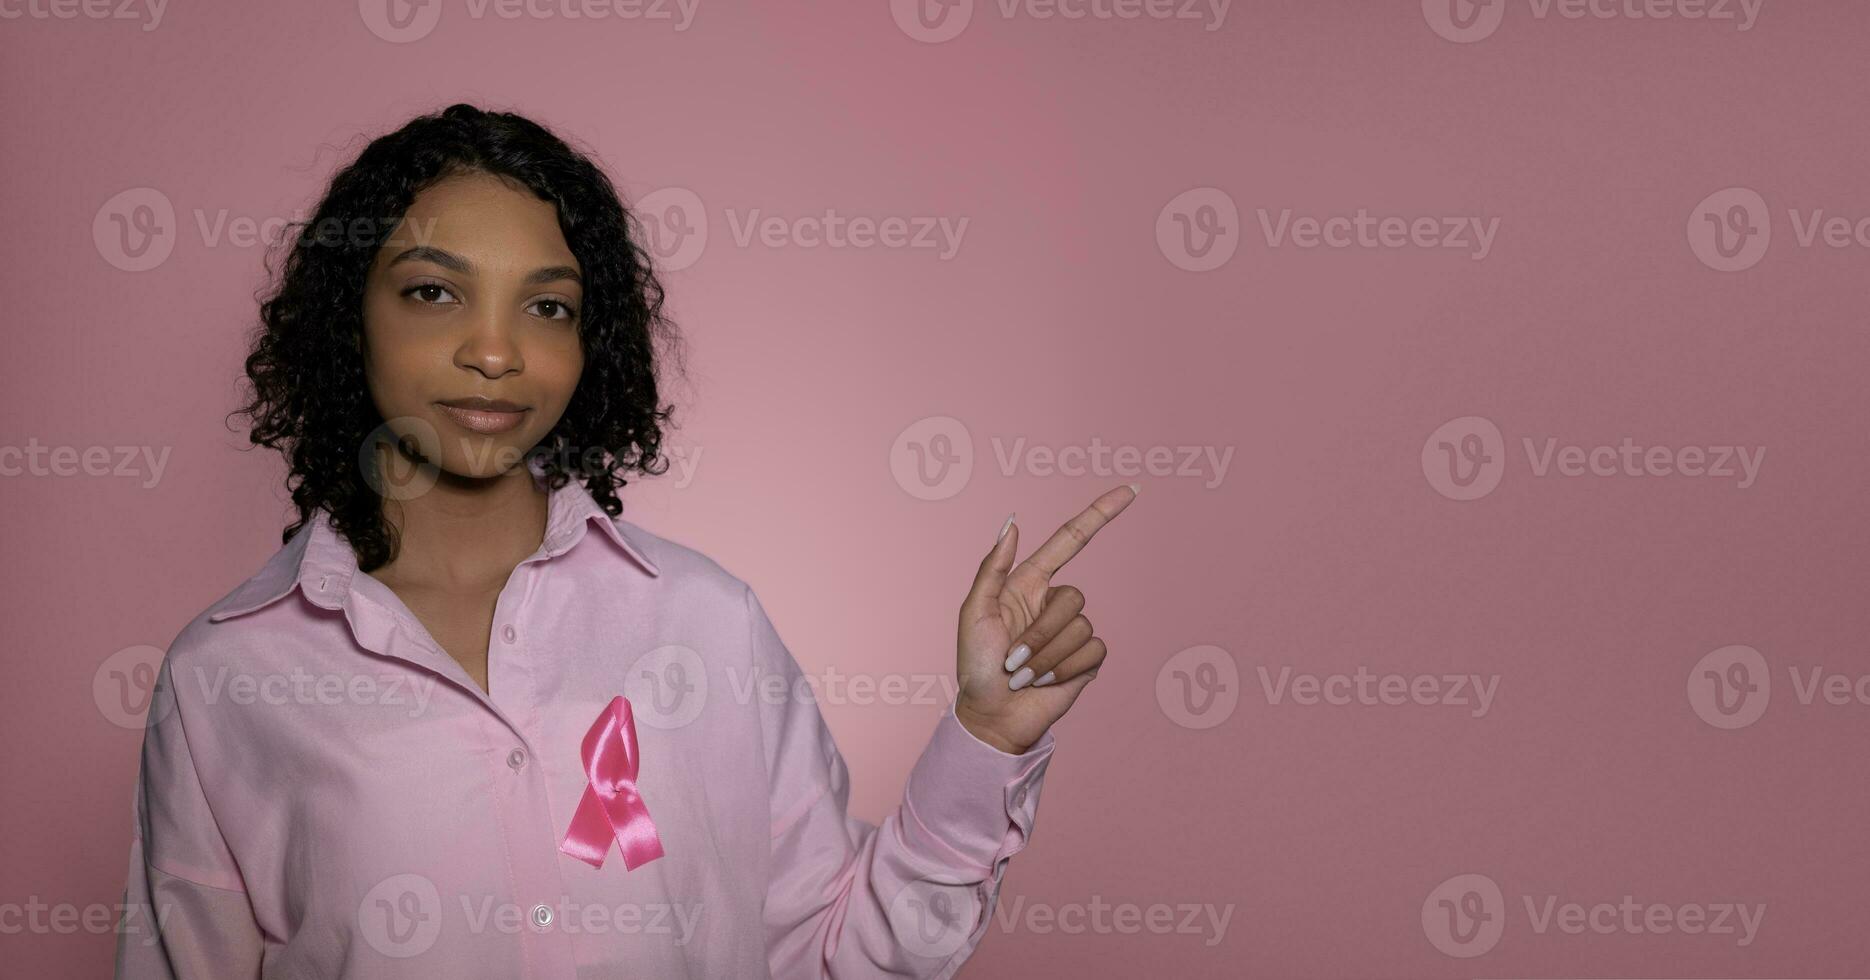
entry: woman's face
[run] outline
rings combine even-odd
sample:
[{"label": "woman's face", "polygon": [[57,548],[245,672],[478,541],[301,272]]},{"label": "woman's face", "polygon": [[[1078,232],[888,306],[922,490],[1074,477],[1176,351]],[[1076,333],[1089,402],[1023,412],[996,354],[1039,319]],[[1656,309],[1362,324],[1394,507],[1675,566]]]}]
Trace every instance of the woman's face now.
[{"label": "woman's face", "polygon": [[455,476],[494,477],[513,469],[555,427],[573,394],[584,366],[578,324],[583,302],[579,264],[563,239],[554,206],[494,176],[477,174],[442,180],[419,194],[369,269],[364,299],[364,361],[369,394],[398,439],[413,440],[430,463]]}]

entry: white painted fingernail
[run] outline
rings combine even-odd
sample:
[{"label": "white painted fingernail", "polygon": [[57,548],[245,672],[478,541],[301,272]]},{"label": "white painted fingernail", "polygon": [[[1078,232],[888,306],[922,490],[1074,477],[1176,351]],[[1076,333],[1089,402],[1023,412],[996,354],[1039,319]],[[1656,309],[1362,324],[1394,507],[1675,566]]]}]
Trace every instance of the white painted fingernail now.
[{"label": "white painted fingernail", "polygon": [[1010,513],[1000,530],[997,540],[1003,540],[1015,517],[1015,513]]},{"label": "white painted fingernail", "polygon": [[1053,671],[1048,671],[1033,682],[1033,686],[1037,687],[1046,686],[1054,681],[1055,675]]},{"label": "white painted fingernail", "polygon": [[1021,643],[1012,649],[1004,664],[1005,670],[1010,671],[1018,669],[1029,657],[1031,652],[1027,644]]},{"label": "white painted fingernail", "polygon": [[1029,668],[1022,668],[1010,678],[1009,683],[1010,690],[1019,690],[1032,680],[1033,671]]},{"label": "white painted fingernail", "polygon": [[1140,494],[1141,486],[1137,483],[1132,483],[1127,486],[1136,494]]}]

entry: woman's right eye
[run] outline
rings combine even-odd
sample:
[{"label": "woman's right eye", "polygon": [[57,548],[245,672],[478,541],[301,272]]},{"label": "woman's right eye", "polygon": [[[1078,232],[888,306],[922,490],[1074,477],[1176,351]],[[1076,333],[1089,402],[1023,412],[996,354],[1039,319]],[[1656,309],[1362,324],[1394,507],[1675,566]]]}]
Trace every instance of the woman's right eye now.
[{"label": "woman's right eye", "polygon": [[418,283],[406,289],[401,294],[406,297],[416,295],[424,304],[433,304],[439,302],[439,296],[452,296],[444,286],[434,283]]}]

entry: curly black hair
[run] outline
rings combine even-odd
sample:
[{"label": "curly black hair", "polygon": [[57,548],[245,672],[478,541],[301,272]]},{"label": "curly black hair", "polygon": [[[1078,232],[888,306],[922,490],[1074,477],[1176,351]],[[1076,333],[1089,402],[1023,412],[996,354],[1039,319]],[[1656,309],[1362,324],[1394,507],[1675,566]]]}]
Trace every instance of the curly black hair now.
[{"label": "curly black hair", "polygon": [[579,477],[596,501],[614,518],[623,510],[616,494],[631,469],[654,475],[668,470],[660,443],[674,408],[659,404],[658,375],[664,348],[680,366],[680,339],[662,309],[664,298],[634,214],[625,207],[608,178],[589,156],[525,116],[456,103],[437,113],[423,115],[372,141],[335,175],[312,216],[287,227],[305,229],[279,242],[287,251],[282,273],[261,301],[260,318],[244,368],[253,398],[231,414],[251,418],[250,442],[282,452],[289,465],[287,481],[299,518],[282,531],[284,544],[322,508],[330,512],[332,527],[349,541],[364,571],[376,569],[395,557],[398,542],[382,511],[382,499],[360,461],[360,450],[384,423],[366,388],[362,339],[364,290],[374,257],[421,190],[452,176],[485,172],[518,183],[556,207],[562,235],[581,266],[585,294],[579,329],[586,367],[560,422],[533,451],[551,490]]}]

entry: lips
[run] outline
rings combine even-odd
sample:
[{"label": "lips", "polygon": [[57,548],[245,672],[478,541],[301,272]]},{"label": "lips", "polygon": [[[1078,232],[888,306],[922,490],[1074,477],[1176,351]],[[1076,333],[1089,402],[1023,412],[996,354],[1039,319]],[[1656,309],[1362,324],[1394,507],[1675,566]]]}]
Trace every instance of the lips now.
[{"label": "lips", "polygon": [[468,398],[454,399],[436,403],[443,413],[463,428],[482,434],[498,434],[513,430],[521,424],[529,408],[504,400],[496,400],[477,396]]}]

